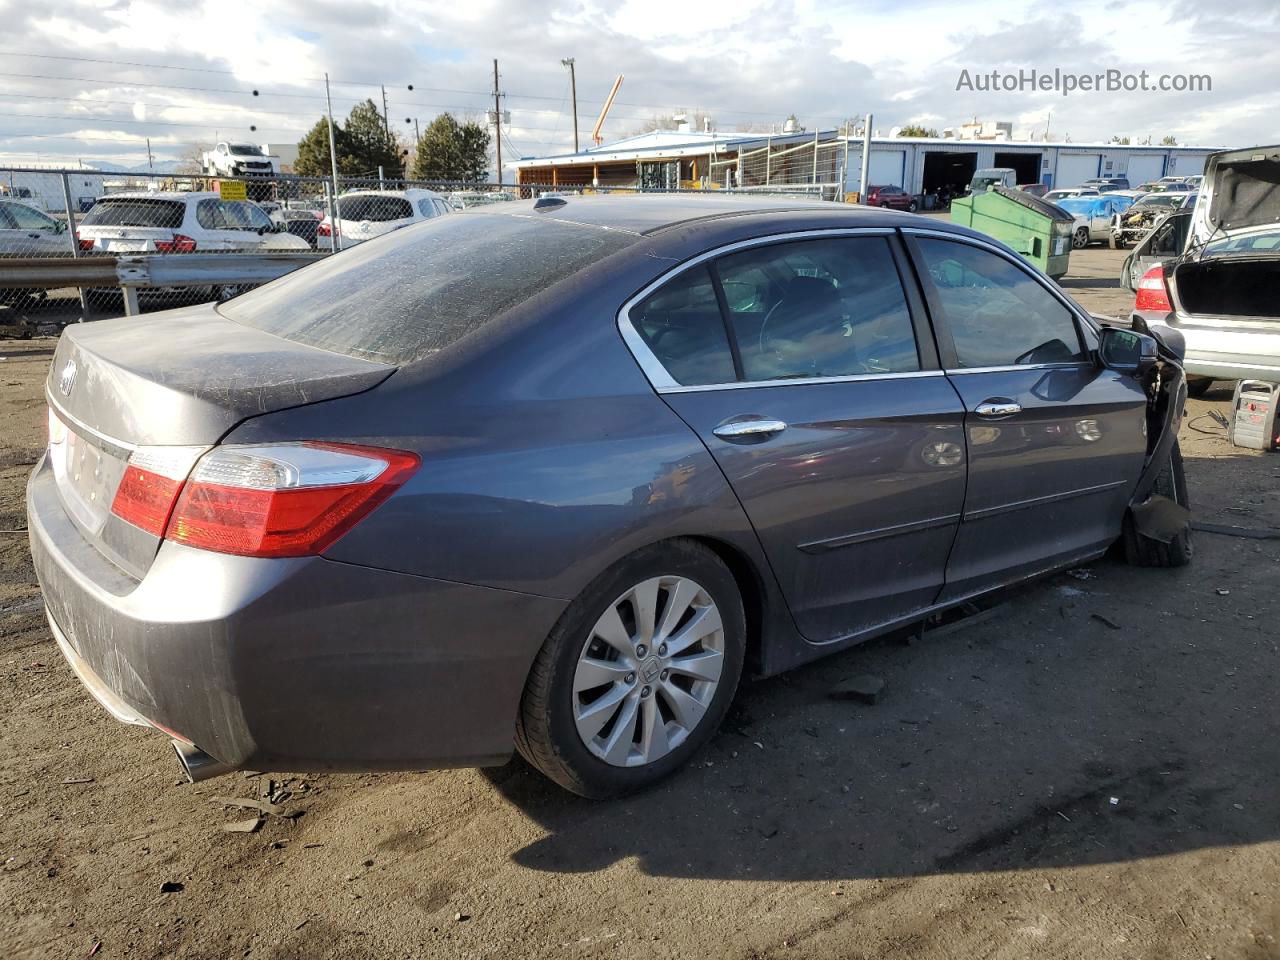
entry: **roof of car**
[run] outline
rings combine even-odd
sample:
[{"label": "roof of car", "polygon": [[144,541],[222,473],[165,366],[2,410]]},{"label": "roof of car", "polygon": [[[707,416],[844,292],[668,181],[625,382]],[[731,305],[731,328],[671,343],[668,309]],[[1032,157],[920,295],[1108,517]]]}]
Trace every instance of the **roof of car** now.
[{"label": "roof of car", "polygon": [[351,196],[382,196],[412,198],[421,197],[439,198],[444,199],[444,195],[432,190],[423,188],[391,189],[384,189],[370,188],[372,189],[353,190],[342,193],[338,199],[342,199]]},{"label": "roof of car", "polygon": [[486,205],[466,211],[464,215],[501,216],[542,216],[552,219],[643,234],[650,234],[695,221],[729,217],[794,213],[828,215],[849,226],[922,226],[946,228],[951,226],[949,222],[940,220],[922,220],[918,215],[875,207],[815,200],[745,195],[706,196],[683,194],[638,195],[561,197],[563,204],[535,208],[535,200]]},{"label": "roof of car", "polygon": [[117,193],[111,193],[99,198],[97,202],[120,199],[155,199],[183,201],[187,200],[220,199],[219,193],[212,191],[126,191]]}]

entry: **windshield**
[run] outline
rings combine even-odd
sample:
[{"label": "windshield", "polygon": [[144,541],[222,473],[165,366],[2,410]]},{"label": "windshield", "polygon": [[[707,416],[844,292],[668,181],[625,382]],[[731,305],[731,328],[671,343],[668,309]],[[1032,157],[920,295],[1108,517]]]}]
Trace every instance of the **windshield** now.
[{"label": "windshield", "polygon": [[234,155],[245,156],[266,156],[258,146],[247,144],[230,144],[229,149],[230,153]]},{"label": "windshield", "polygon": [[1097,203],[1097,199],[1084,197],[1069,197],[1061,200],[1057,201],[1057,205],[1072,214],[1091,214]]},{"label": "windshield", "polygon": [[634,235],[559,221],[476,213],[435,218],[346,250],[233,299],[218,308],[229,319],[283,338],[348,355],[395,364],[407,363],[443,349],[545,289],[636,241]]},{"label": "windshield", "polygon": [[1135,205],[1139,205],[1149,207],[1164,207],[1173,209],[1179,207],[1184,201],[1185,197],[1178,195],[1166,195],[1149,195],[1142,198]]},{"label": "windshield", "polygon": [[1254,253],[1275,255],[1280,252],[1280,227],[1246,235],[1233,237],[1210,243],[1204,247],[1204,255],[1209,256],[1227,254]]},{"label": "windshield", "polygon": [[147,198],[114,198],[106,197],[98,200],[82,220],[82,226],[112,226],[161,228],[173,230],[182,227],[186,206],[182,201]]}]

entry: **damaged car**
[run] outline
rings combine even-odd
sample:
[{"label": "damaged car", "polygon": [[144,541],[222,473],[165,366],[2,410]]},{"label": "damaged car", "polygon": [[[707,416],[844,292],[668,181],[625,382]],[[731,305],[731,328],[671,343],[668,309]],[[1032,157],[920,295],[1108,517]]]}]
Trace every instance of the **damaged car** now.
[{"label": "damaged car", "polygon": [[1146,323],[1167,325],[1185,340],[1185,367],[1192,395],[1204,394],[1215,380],[1255,379],[1280,382],[1280,211],[1280,147],[1276,145],[1215,153],[1208,158],[1198,203],[1163,222],[1167,235],[1153,236],[1136,248],[1122,272],[1122,282],[1136,293],[1133,317]]},{"label": "damaged car", "polygon": [[370,771],[504,764],[515,750],[565,789],[604,798],[643,788],[678,769],[715,734],[744,676],[769,676],[906,626],[931,621],[986,594],[1097,558],[1114,547],[1136,565],[1176,566],[1192,556],[1186,487],[1176,438],[1186,392],[1176,342],[1154,327],[1104,327],[1010,248],[966,228],[892,211],[806,200],[662,195],[541,199],[482,206],[376,238],[225,302],[67,328],[46,379],[49,442],[28,482],[29,539],[53,637],[84,685],[116,717],[170,738],[193,781],[236,769]]},{"label": "damaged car", "polygon": [[1186,192],[1162,192],[1144,194],[1125,209],[1114,214],[1109,225],[1109,231],[1112,248],[1123,249],[1141,240],[1165,217],[1174,212],[1195,204],[1198,194]]}]

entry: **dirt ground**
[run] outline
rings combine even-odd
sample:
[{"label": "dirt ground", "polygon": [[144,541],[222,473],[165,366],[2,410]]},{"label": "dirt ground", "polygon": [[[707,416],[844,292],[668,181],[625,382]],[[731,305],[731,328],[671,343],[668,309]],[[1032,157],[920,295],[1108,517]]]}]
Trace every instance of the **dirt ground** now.
[{"label": "dirt ground", "polygon": [[[560,792],[516,762],[497,770],[370,776],[239,775],[186,786],[163,736],[116,723],[81,688],[48,636],[23,530],[23,483],[44,442],[41,384],[55,341],[0,342],[0,905],[0,940],[5,958],[422,958],[485,957],[976,958],[1280,958],[1280,729],[1275,698],[1280,676],[1280,541],[1198,533],[1194,565],[1174,571],[1132,569],[1110,560],[1021,589],[994,619],[914,643],[876,641],[782,677],[745,686],[727,725],[695,764],[656,790],[619,803],[591,803]],[[1191,404],[1182,442],[1197,519],[1249,528],[1280,528],[1280,457],[1233,449],[1205,413],[1230,401],[1226,386]],[[1068,290],[1097,312],[1122,313],[1128,298],[1114,285],[1121,255],[1097,248],[1075,254]],[[284,789],[293,818],[270,816],[256,833],[225,833],[221,827],[251,814],[214,798],[263,796]],[[830,688],[864,671],[885,677],[887,690],[875,706],[828,699]]]}]

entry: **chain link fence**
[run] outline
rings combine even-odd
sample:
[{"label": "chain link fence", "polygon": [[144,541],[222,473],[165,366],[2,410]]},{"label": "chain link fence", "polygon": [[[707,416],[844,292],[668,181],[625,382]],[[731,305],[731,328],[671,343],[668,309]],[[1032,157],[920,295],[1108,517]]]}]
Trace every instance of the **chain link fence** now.
[{"label": "chain link fence", "polygon": [[[631,185],[467,183],[380,178],[329,178],[286,175],[225,177],[202,174],[154,174],[0,168],[0,264],[19,271],[23,262],[56,258],[124,257],[220,253],[333,253],[405,226],[477,206],[554,195],[659,192],[775,193],[835,199],[835,153],[824,143],[815,164],[796,149],[774,159],[775,168],[758,177],[755,157],[712,164],[713,176],[697,188],[656,174]],[[0,330],[51,332],[63,323],[125,313],[121,288],[4,288],[0,283]],[[248,285],[220,283],[202,287],[146,288],[138,291],[136,309],[153,310],[229,298]]]}]

